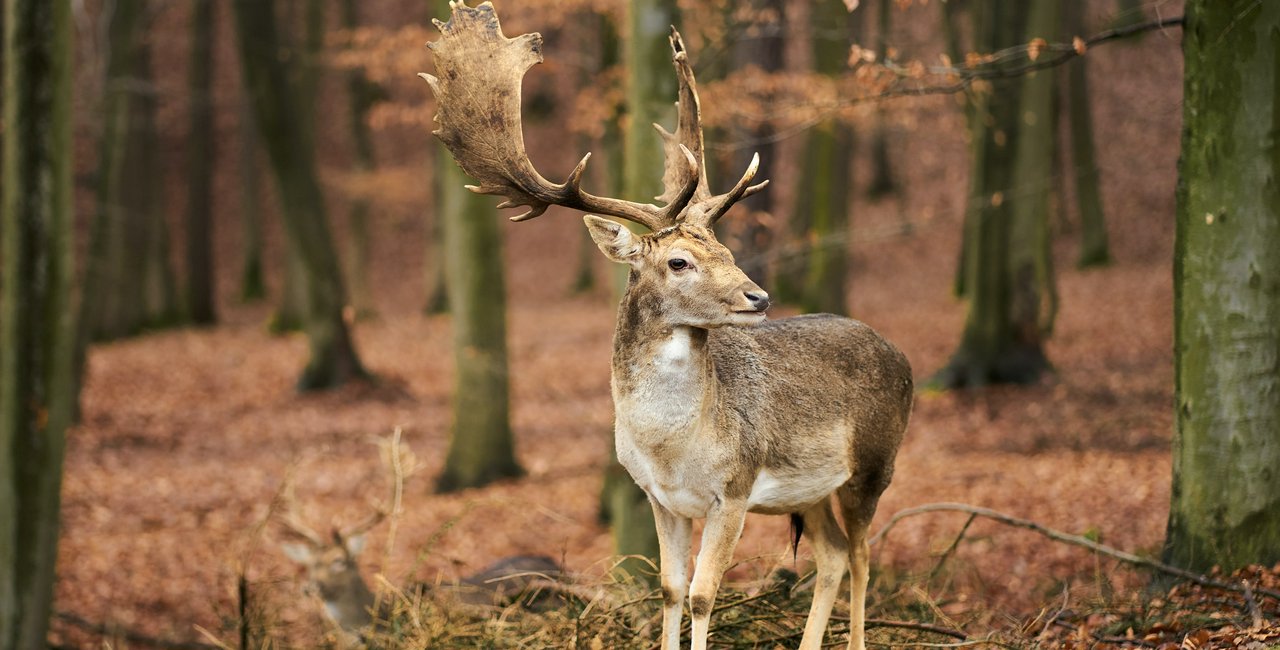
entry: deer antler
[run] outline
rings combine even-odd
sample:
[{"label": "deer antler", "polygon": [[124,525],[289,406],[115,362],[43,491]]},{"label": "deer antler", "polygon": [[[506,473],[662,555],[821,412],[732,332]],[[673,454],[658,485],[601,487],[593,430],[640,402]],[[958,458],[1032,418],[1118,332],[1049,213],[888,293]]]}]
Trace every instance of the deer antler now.
[{"label": "deer antler", "polygon": [[666,131],[661,125],[654,124],[662,139],[666,155],[666,167],[663,180],[666,191],[658,200],[667,200],[676,193],[678,180],[674,173],[680,151],[687,150],[695,156],[699,170],[699,182],[692,199],[682,218],[684,222],[710,227],[736,202],[761,190],[768,184],[767,180],[755,185],[749,185],[758,168],[759,160],[756,154],[744,175],[730,192],[712,197],[705,173],[704,144],[701,122],[700,106],[693,69],[689,61],[687,50],[679,33],[673,26],[669,38],[673,54],[672,59],[679,83],[677,128],[674,134]]},{"label": "deer antler", "polygon": [[540,33],[530,33],[510,39],[504,36],[492,5],[487,1],[473,8],[458,0],[450,2],[452,13],[449,23],[433,20],[443,37],[427,45],[435,55],[437,75],[419,75],[428,81],[438,101],[436,120],[440,126],[435,132],[465,172],[481,183],[468,188],[479,193],[503,195],[508,199],[498,207],[528,206],[530,210],[512,219],[518,222],[540,216],[550,204],[627,219],[656,230],[673,224],[694,193],[699,180],[698,161],[686,150],[676,174],[682,178],[681,189],[673,194],[664,207],[596,196],[581,190],[580,182],[591,154],[584,156],[563,184],[554,184],[540,175],[529,160],[524,146],[520,114],[521,79],[530,66],[542,61]]},{"label": "deer antler", "polygon": [[490,1],[468,8],[463,0],[452,0],[450,22],[433,21],[443,36],[428,45],[436,59],[437,75],[420,74],[429,83],[438,101],[436,134],[448,148],[461,168],[481,184],[467,187],[479,193],[501,195],[508,199],[497,207],[529,206],[529,210],[511,219],[520,222],[540,216],[551,204],[626,219],[657,230],[683,221],[710,226],[735,202],[763,188],[767,182],[748,187],[757,166],[753,164],[732,192],[712,197],[704,172],[703,143],[694,75],[679,34],[672,29],[673,60],[680,80],[680,117],[675,135],[658,126],[666,153],[662,206],[596,196],[581,189],[580,183],[591,153],[586,154],[562,184],[546,180],[532,165],[525,150],[520,113],[521,80],[529,67],[542,61],[540,33],[530,33],[509,40],[503,33]]}]

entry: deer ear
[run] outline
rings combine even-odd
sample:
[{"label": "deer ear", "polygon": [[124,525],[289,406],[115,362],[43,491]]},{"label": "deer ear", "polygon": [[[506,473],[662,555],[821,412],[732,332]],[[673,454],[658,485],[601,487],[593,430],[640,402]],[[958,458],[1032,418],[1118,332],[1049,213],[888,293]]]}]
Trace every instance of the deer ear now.
[{"label": "deer ear", "polygon": [[344,540],[345,548],[349,556],[354,558],[360,554],[365,546],[366,538],[365,534],[360,534],[349,537]]},{"label": "deer ear", "polygon": [[589,231],[590,235],[602,252],[612,261],[634,265],[639,262],[640,252],[640,240],[627,228],[617,222],[592,215],[584,215],[584,222]]},{"label": "deer ear", "polygon": [[280,546],[285,556],[294,562],[301,565],[309,565],[313,563],[314,555],[311,548],[303,544],[291,543],[282,543]]}]

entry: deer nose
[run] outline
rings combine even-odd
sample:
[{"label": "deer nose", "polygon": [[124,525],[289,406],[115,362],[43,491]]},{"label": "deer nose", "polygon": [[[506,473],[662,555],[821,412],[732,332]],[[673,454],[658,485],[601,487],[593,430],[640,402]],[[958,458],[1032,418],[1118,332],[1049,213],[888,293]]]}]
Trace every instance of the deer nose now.
[{"label": "deer nose", "polygon": [[761,312],[767,310],[770,305],[769,297],[767,293],[759,289],[744,291],[744,296],[756,311]]}]

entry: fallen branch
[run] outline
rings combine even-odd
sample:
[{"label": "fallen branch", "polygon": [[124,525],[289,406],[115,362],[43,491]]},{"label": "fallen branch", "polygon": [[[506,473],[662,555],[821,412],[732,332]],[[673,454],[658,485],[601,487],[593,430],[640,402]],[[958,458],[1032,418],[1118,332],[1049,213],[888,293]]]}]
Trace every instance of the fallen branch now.
[{"label": "fallen branch", "polygon": [[[896,512],[887,524],[870,539],[869,544],[875,544],[881,539],[901,520],[913,516],[933,512],[960,512],[993,520],[1008,525],[1034,531],[1052,540],[1083,547],[1133,565],[1143,567],[1181,578],[1202,586],[1243,593],[1245,587],[1213,579],[1203,575],[1107,546],[1084,537],[1055,530],[1029,520],[1011,516],[986,508],[957,503],[933,503]],[[1280,592],[1271,589],[1253,588],[1252,592],[1267,595],[1280,601]]]},{"label": "fallen branch", "polygon": [[180,641],[148,636],[131,630],[103,623],[95,623],[71,612],[59,611],[55,613],[57,619],[67,624],[101,636],[121,639],[131,644],[175,650],[220,650],[220,646],[194,641]]}]

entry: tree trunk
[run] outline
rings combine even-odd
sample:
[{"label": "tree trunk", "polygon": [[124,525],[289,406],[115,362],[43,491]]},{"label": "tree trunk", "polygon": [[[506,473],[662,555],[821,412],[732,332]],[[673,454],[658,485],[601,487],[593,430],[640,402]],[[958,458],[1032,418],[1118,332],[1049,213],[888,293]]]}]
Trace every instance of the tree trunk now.
[{"label": "tree trunk", "polygon": [[310,360],[298,383],[301,390],[331,387],[366,374],[353,346],[342,311],[346,302],[340,267],[330,234],[322,195],[317,180],[312,146],[304,140],[305,134],[294,105],[294,98],[278,55],[279,44],[272,4],[254,0],[236,0],[233,4],[245,83],[252,98],[256,119],[277,180],[287,236],[306,272],[307,308],[305,328],[310,343]]},{"label": "tree trunk", "polygon": [[[137,281],[118,286],[122,301],[137,300],[129,295],[141,295],[141,319],[136,329],[171,327],[181,320],[178,298],[170,252],[169,226],[165,215],[164,182],[157,182],[164,174],[157,120],[159,97],[152,66],[150,44],[144,36],[139,41],[134,82],[143,89],[136,99],[135,125],[128,142],[129,152],[126,156],[121,197],[128,197],[126,205],[130,222],[136,230],[125,250],[119,252],[124,257],[136,256],[139,261]],[[137,257],[139,248],[145,253]]]},{"label": "tree trunk", "polygon": [[[305,0],[302,30],[303,34],[301,47],[290,48],[300,63],[287,69],[298,101],[295,105],[301,109],[295,117],[302,134],[300,141],[308,150],[308,156],[314,160],[316,109],[320,79],[322,68],[320,64],[324,45],[325,8],[323,0]],[[285,245],[285,273],[280,302],[269,323],[269,330],[275,333],[297,331],[305,328],[306,315],[310,308],[307,302],[311,291],[307,286],[309,279],[305,263],[291,241]],[[294,22],[296,5],[290,2],[289,23]]]},{"label": "tree trunk", "polygon": [[[1100,176],[1096,161],[1087,80],[1087,57],[1066,64],[1068,105],[1071,145],[1071,162],[1074,169],[1075,192],[1081,227],[1081,247],[1076,267],[1083,268],[1106,265],[1110,261],[1108,237],[1100,193]],[[1064,21],[1068,37],[1082,34],[1084,30],[1083,2],[1064,2]]]},{"label": "tree trunk", "polygon": [[[675,0],[629,0],[627,4],[625,36],[623,43],[628,118],[623,136],[623,198],[648,201],[661,192],[661,176],[664,165],[664,152],[651,124],[655,123],[670,125],[674,123],[673,99],[678,95],[668,39],[669,26],[679,24],[679,11]],[[646,494],[631,480],[620,480],[627,473],[617,465],[615,452],[611,451],[610,467],[606,469],[608,515],[612,524],[615,553],[621,556],[634,556],[657,559],[658,549],[656,529]],[[636,578],[646,575],[649,563],[639,560],[626,560],[617,567],[622,572]],[[618,297],[625,286],[626,267],[619,265],[614,277]]]},{"label": "tree trunk", "polygon": [[[1027,353],[1026,362],[1034,365],[1026,370],[1037,374],[1049,367],[1043,354],[1042,340],[1052,331],[1057,301],[1053,277],[1049,230],[1050,213],[1054,186],[1054,163],[1056,159],[1055,88],[1055,69],[1030,72],[1022,81],[1019,103],[1020,122],[1015,147],[1015,167],[1010,196],[1012,214],[1009,245],[1010,316],[1014,340]],[[1030,5],[1026,40],[1041,38],[1048,42],[1058,42],[1059,0],[1038,0]]]},{"label": "tree trunk", "polygon": [[41,650],[48,647],[47,632],[52,608],[59,527],[60,494],[66,430],[71,421],[76,385],[73,369],[76,333],[71,315],[72,257],[72,28],[70,3],[41,0],[11,0],[5,3],[3,54],[4,67],[2,193],[3,211],[2,297],[0,301],[0,521],[5,522],[0,529],[0,650]]},{"label": "tree trunk", "polygon": [[443,244],[445,236],[445,215],[451,211],[461,208],[448,204],[452,196],[445,187],[450,180],[447,170],[456,165],[447,149],[440,145],[433,162],[431,173],[434,201],[434,214],[429,224],[424,247],[424,276],[426,291],[426,299],[423,311],[430,316],[449,312],[448,289],[446,279],[447,271],[444,257]]},{"label": "tree trunk", "polygon": [[[877,102],[870,146],[871,179],[868,191],[869,196],[874,199],[880,198],[897,192],[897,184],[894,178],[889,154],[888,137],[885,114],[883,104]],[[880,0],[877,6],[877,41],[876,45],[878,60],[883,61],[887,58],[888,45],[891,34],[891,16],[893,9],[893,0]]]},{"label": "tree trunk", "polygon": [[[351,301],[357,320],[373,318],[376,313],[369,285],[370,238],[368,221],[371,206],[367,196],[361,195],[352,200],[349,213],[349,267],[348,276],[351,287]],[[347,73],[347,87],[349,102],[349,119],[354,151],[354,172],[359,175],[370,175],[376,167],[373,138],[368,122],[368,112],[380,99],[381,89],[367,79],[362,71],[354,69]],[[355,0],[342,0],[343,26],[350,31],[359,27],[359,16]]]},{"label": "tree trunk", "polygon": [[1174,271],[1175,311],[1175,423],[1172,496],[1164,555],[1167,562],[1199,571],[1220,565],[1225,573],[1247,564],[1271,565],[1280,560],[1280,392],[1280,243],[1280,151],[1275,142],[1280,120],[1280,4],[1242,0],[1192,0],[1187,3],[1184,43],[1185,76],[1182,150],[1179,174]]},{"label": "tree trunk", "polygon": [[[792,298],[803,311],[846,314],[849,234],[849,208],[853,130],[837,119],[829,118],[809,131],[794,215],[801,215],[810,224],[803,240],[810,249],[799,295]],[[826,2],[812,6],[810,18],[815,73],[837,78],[845,69],[849,42],[840,26],[854,22],[861,14],[848,12],[842,3]]]},{"label": "tree trunk", "polygon": [[[963,264],[965,294],[970,303],[960,344],[949,363],[931,381],[935,386],[947,388],[1006,382],[1024,383],[1034,380],[1046,366],[1038,329],[1017,326],[1013,319],[1014,293],[1036,286],[1027,277],[1022,278],[1023,286],[1016,288],[1011,270],[1026,251],[1011,255],[1011,248],[1026,239],[1021,230],[1015,230],[1013,208],[1015,154],[1019,132],[1019,107],[1020,85],[1016,79],[994,79],[990,92],[973,94],[970,124],[972,157],[969,206],[965,222]],[[1021,40],[1023,21],[1022,5],[1014,0],[989,0],[971,4],[976,51],[991,52]]]},{"label": "tree trunk", "polygon": [[[775,245],[772,224],[777,223],[775,200],[776,184],[769,184],[761,191],[739,202],[738,212],[748,212],[750,218],[743,226],[739,264],[743,271],[760,286],[768,286],[771,273],[770,254]],[[783,69],[786,41],[786,6],[782,0],[750,0],[750,7],[765,18],[754,25],[755,37],[739,39],[734,48],[734,57],[739,68],[755,66],[767,73],[778,73]],[[772,140],[775,134],[772,124],[765,123],[751,129],[738,127],[734,131],[734,140],[752,142],[751,146],[740,149],[732,169],[744,170],[750,162],[752,153],[759,153],[760,160],[756,178],[767,179],[774,177],[777,166],[777,148]]]},{"label": "tree trunk", "polygon": [[516,461],[509,417],[509,389],[506,338],[506,304],[501,232],[498,225],[500,217],[487,197],[466,190],[464,185],[471,182],[455,165],[450,164],[444,177],[447,211],[441,215],[444,219],[446,274],[453,325],[455,366],[455,390],[453,400],[453,423],[448,454],[436,488],[443,492],[485,485],[495,480],[522,475],[522,470]]},{"label": "tree trunk", "polygon": [[248,302],[263,299],[266,294],[263,269],[262,252],[261,190],[259,180],[260,167],[258,131],[252,113],[251,98],[243,97],[240,103],[239,116],[240,149],[238,174],[241,188],[241,219],[243,235],[243,254],[241,270],[240,295],[242,301]]},{"label": "tree trunk", "polygon": [[191,322],[202,325],[214,324],[216,319],[213,259],[213,199],[212,184],[215,161],[214,126],[211,99],[213,64],[212,42],[215,17],[213,0],[194,0],[192,7],[191,55],[189,85],[188,194],[186,240],[186,261],[187,281],[185,302]]}]

